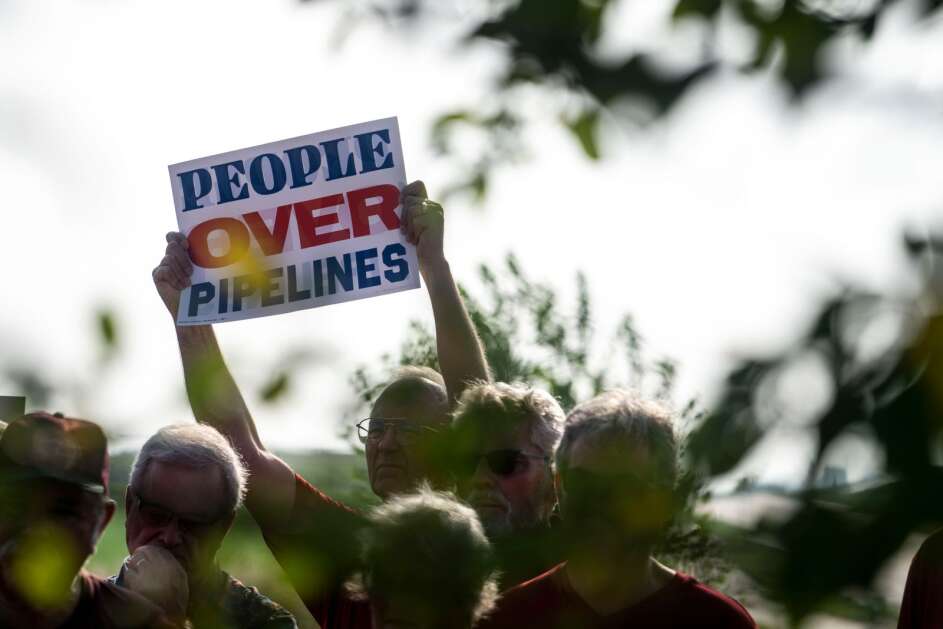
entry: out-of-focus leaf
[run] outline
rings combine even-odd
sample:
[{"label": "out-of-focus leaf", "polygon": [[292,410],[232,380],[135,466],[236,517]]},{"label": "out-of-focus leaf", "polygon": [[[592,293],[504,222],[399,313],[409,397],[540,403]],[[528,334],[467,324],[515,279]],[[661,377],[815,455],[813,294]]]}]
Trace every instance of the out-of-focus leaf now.
[{"label": "out-of-focus leaf", "polygon": [[113,312],[109,310],[100,310],[96,316],[98,333],[99,339],[106,351],[112,351],[117,348],[118,341],[116,320]]},{"label": "out-of-focus leaf", "polygon": [[577,139],[586,155],[593,160],[597,160],[600,158],[597,139],[599,119],[599,111],[595,109],[585,111],[576,117],[565,121],[566,126]]},{"label": "out-of-focus leaf", "polygon": [[286,394],[289,389],[291,378],[289,372],[279,372],[264,386],[260,393],[260,398],[267,403],[273,403]]},{"label": "out-of-focus leaf", "polygon": [[716,16],[719,12],[723,3],[722,0],[679,0],[675,6],[672,15],[673,19],[677,20],[688,17],[712,18]]}]

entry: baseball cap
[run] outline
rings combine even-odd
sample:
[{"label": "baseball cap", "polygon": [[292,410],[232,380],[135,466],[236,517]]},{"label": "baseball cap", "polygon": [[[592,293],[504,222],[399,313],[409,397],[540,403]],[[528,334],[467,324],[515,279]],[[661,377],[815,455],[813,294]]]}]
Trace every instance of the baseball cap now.
[{"label": "baseball cap", "polygon": [[89,492],[107,495],[109,462],[105,435],[99,426],[89,421],[36,412],[10,421],[0,436],[0,479],[19,480],[52,479],[74,484]]}]

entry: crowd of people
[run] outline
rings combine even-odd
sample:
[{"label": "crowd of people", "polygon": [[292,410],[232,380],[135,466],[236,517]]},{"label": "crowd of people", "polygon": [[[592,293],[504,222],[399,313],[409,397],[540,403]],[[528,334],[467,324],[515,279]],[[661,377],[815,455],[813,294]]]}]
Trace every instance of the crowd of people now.
[{"label": "crowd of people", "polygon": [[[623,390],[606,391],[566,412],[550,394],[528,384],[492,382],[482,346],[463,304],[444,253],[444,214],[419,181],[404,188],[402,230],[417,250],[420,270],[431,301],[440,369],[404,367],[377,396],[368,417],[357,423],[371,489],[383,503],[364,514],[327,496],[264,446],[247,404],[226,365],[211,325],[175,327],[188,394],[197,423],[167,426],[148,439],[134,461],[125,495],[127,558],[116,575],[102,579],[82,569],[117,507],[109,495],[108,456],[104,432],[90,421],[37,412],[13,419],[0,435],[0,627],[39,629],[289,629],[297,625],[290,612],[221,569],[215,557],[240,508],[246,508],[307,609],[323,629],[485,629],[750,628],[758,625],[736,600],[656,560],[653,554],[679,510],[678,443],[670,407]],[[152,281],[173,319],[193,269],[185,235],[172,232]]]}]

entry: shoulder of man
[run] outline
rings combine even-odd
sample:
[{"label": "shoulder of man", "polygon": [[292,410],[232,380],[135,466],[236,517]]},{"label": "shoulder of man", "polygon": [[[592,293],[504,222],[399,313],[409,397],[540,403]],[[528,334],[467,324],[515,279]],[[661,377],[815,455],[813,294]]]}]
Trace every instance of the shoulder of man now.
[{"label": "shoulder of man", "polygon": [[101,629],[166,629],[174,627],[164,616],[160,609],[145,598],[118,585],[111,579],[104,579],[84,572],[79,575],[82,580],[82,595],[83,600],[77,609],[78,613],[93,617],[85,619],[78,619],[78,626],[83,626],[82,622],[94,618],[95,622],[104,623]]},{"label": "shoulder of man", "polygon": [[699,581],[693,577],[682,573],[677,573],[677,580],[678,586],[683,592],[683,605],[688,612],[702,618],[706,626],[714,626],[735,629],[755,629],[757,626],[755,621],[744,606],[733,598]]},{"label": "shoulder of man", "polygon": [[529,580],[514,586],[502,593],[498,601],[496,609],[475,628],[478,629],[490,629],[519,628],[539,624],[543,619],[555,617],[561,607],[566,605],[567,591],[562,573],[564,564],[559,564],[546,572]]},{"label": "shoulder of man", "polygon": [[226,591],[224,595],[224,605],[227,616],[239,622],[239,626],[244,629],[296,629],[297,625],[293,615],[286,609],[268,597],[259,592],[257,588],[247,586],[227,574]]},{"label": "shoulder of man", "polygon": [[925,626],[940,622],[943,617],[943,603],[937,594],[943,585],[943,529],[934,532],[923,542],[914,557],[909,568],[899,614],[898,629],[907,629]]}]

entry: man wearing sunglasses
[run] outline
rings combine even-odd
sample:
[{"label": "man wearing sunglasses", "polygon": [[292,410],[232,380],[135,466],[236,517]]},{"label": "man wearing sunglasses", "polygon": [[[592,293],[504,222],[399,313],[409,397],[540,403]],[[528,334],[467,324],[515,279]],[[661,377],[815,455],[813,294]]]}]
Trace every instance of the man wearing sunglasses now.
[{"label": "man wearing sunglasses", "polygon": [[[310,485],[262,444],[247,405],[227,368],[211,326],[184,326],[175,328],[191,405],[198,421],[215,427],[236,446],[249,468],[250,476],[246,505],[301,598],[323,628],[369,626],[370,619],[363,606],[354,605],[343,595],[343,582],[357,564],[357,532],[364,522],[363,518]],[[415,487],[422,479],[436,480],[439,476],[433,441],[448,425],[448,411],[469,381],[489,379],[483,349],[459,294],[443,251],[444,217],[442,206],[428,200],[424,184],[419,180],[403,188],[401,227],[408,241],[416,245],[420,271],[430,298],[435,322],[437,351],[442,376],[430,370],[410,369],[398,375],[377,397],[368,419],[357,427],[364,442],[368,475],[373,492],[384,499]],[[167,235],[166,255],[153,273],[154,283],[171,316],[175,319],[181,290],[189,286],[192,268],[185,235],[176,233]]]},{"label": "man wearing sunglasses", "polygon": [[[119,585],[129,586],[132,575],[139,584],[151,581],[151,590],[159,593],[165,584],[167,596],[153,596],[154,600],[188,597],[164,608],[182,608],[193,629],[295,629],[296,624],[291,614],[253,588],[247,587],[221,570],[216,562],[217,551],[232,525],[245,492],[246,470],[232,446],[214,428],[192,424],[164,427],[147,441],[134,461],[126,493],[126,541],[130,557],[114,580]],[[155,553],[146,553],[149,547],[161,548],[169,552],[186,574],[186,587],[178,587]]]},{"label": "man wearing sunglasses", "polygon": [[655,560],[651,554],[668,529],[676,509],[677,443],[670,412],[663,406],[614,390],[577,406],[568,416],[565,431],[556,453],[557,474],[566,561],[547,572],[506,592],[495,615],[482,625],[482,629],[538,627],[542,629],[611,629],[636,627],[686,629],[756,629],[756,623],[738,602]]},{"label": "man wearing sunglasses", "polygon": [[475,509],[495,547],[503,586],[512,586],[543,572],[560,561],[552,524],[556,500],[552,467],[552,456],[562,433],[564,414],[558,402],[546,392],[523,385],[500,383],[480,383],[465,390],[454,414],[451,447],[453,468],[459,495]]}]

